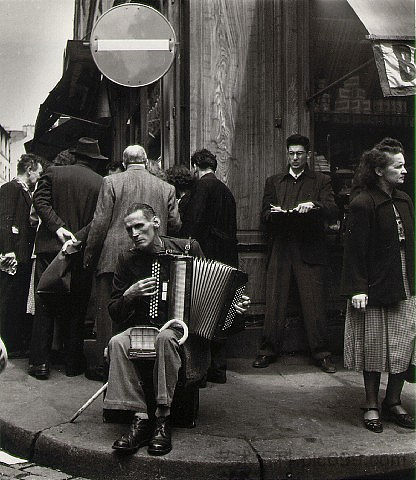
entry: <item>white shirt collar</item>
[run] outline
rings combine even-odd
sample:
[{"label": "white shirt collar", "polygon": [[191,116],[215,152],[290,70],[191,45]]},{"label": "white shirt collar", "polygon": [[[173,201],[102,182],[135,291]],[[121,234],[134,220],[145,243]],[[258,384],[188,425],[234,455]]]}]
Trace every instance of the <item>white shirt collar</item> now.
[{"label": "white shirt collar", "polygon": [[293,171],[291,167],[289,169],[289,174],[295,178],[296,180],[303,174],[304,170],[304,169],[299,173],[297,174]]},{"label": "white shirt collar", "polygon": [[19,177],[17,175],[14,179],[19,183],[26,192],[32,197],[32,192],[30,191],[29,187],[26,182]]}]

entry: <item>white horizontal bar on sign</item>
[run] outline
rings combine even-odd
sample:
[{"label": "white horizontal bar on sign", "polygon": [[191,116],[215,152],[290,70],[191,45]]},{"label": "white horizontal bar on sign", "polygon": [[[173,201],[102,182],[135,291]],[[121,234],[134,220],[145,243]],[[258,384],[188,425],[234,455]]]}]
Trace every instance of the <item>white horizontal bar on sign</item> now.
[{"label": "white horizontal bar on sign", "polygon": [[170,49],[170,39],[113,39],[101,40],[97,39],[97,51],[148,51],[152,50],[169,51]]}]

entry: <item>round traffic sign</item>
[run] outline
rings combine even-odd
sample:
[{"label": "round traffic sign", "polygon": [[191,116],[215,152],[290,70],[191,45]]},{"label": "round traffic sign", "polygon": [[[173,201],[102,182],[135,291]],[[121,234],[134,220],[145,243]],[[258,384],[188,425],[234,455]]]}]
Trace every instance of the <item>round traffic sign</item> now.
[{"label": "round traffic sign", "polygon": [[176,38],[174,30],[168,20],[154,8],[136,3],[117,5],[105,12],[96,22],[91,33],[90,46],[93,58],[99,70],[108,78],[118,84],[133,87],[144,86],[154,82],[160,78],[168,71],[174,60],[176,45]]}]

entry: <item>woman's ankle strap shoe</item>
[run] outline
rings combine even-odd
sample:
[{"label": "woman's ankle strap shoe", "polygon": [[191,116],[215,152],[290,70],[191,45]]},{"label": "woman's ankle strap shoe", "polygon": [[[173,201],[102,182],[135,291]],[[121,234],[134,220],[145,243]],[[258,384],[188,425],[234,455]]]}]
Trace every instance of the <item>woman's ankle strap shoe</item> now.
[{"label": "woman's ankle strap shoe", "polygon": [[401,413],[392,410],[392,408],[402,405],[400,401],[393,404],[388,405],[383,400],[382,405],[382,415],[383,419],[395,422],[399,426],[404,428],[415,429],[415,418],[407,412]]},{"label": "woman's ankle strap shoe", "polygon": [[[382,433],[383,431],[383,426],[381,421],[380,418],[370,419],[363,418],[364,426],[370,431],[376,433]],[[365,412],[372,411],[377,411],[379,414],[379,409],[375,407],[369,407],[367,408],[363,408],[361,409]]]}]

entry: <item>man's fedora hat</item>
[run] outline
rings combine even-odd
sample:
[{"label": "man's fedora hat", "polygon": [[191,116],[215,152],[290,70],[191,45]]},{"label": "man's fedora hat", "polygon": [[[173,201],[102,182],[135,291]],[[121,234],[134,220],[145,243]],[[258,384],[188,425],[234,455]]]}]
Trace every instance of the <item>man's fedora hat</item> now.
[{"label": "man's fedora hat", "polygon": [[73,148],[69,150],[70,153],[75,154],[86,156],[90,158],[97,159],[107,160],[109,159],[101,154],[100,149],[98,144],[98,140],[86,137],[82,137],[78,139],[77,145]]}]

